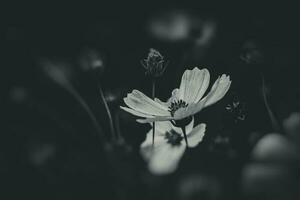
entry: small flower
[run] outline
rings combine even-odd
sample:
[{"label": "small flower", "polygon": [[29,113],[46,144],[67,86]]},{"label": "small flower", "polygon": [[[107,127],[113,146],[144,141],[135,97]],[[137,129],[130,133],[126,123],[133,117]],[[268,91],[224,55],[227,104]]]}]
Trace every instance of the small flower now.
[{"label": "small flower", "polygon": [[161,76],[164,72],[166,68],[167,64],[166,64],[163,56],[156,50],[151,48],[149,53],[147,59],[142,60],[141,63],[146,70],[146,75],[149,75],[156,78],[157,77]]},{"label": "small flower", "polygon": [[[187,147],[183,136],[182,130],[178,127],[174,127],[171,123],[167,121],[168,122],[156,122],[155,125],[156,131],[155,144],[156,145],[152,146],[152,129],[148,132],[145,141],[141,144],[140,151],[142,156],[148,163],[148,168],[150,172],[157,175],[161,175],[171,173],[176,170],[180,160],[184,153]],[[195,147],[202,141],[206,128],[206,124],[202,123],[194,127],[194,119],[186,126],[187,138],[189,143],[189,147]]]},{"label": "small flower", "polygon": [[136,116],[146,118],[136,120],[141,123],[146,123],[158,121],[175,121],[176,123],[189,118],[202,110],[202,109],[215,103],[224,97],[230,87],[231,83],[229,76],[224,74],[216,80],[208,94],[203,98],[202,98],[209,85],[210,77],[209,71],[206,69],[201,70],[196,67],[192,70],[186,70],[183,75],[179,89],[173,90],[171,98],[167,102],[163,102],[156,98],[153,100],[137,90],[134,90],[124,98],[124,102],[128,107],[120,107],[124,110]]}]

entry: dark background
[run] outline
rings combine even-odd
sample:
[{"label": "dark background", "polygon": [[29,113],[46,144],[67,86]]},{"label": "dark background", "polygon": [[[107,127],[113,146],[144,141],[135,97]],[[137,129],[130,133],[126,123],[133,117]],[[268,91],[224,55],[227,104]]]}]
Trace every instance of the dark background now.
[{"label": "dark background", "polygon": [[[239,177],[241,168],[248,160],[252,145],[249,141],[250,133],[256,131],[261,135],[274,131],[265,107],[261,94],[262,74],[265,78],[270,104],[279,123],[293,111],[299,111],[299,91],[298,28],[299,24],[296,6],[290,5],[286,2],[274,3],[247,1],[237,4],[204,1],[177,3],[172,1],[122,2],[99,2],[91,4],[87,2],[75,3],[11,3],[5,7],[2,27],[4,39],[1,45],[3,49],[1,64],[1,97],[0,163],[1,181],[4,185],[3,199],[31,198],[48,199],[139,199],[156,198],[167,199],[177,196],[175,182],[190,171],[194,172],[200,169],[203,173],[216,175],[225,186],[224,198],[240,198]],[[163,179],[153,177],[145,172],[145,164],[138,154],[138,148],[145,136],[146,131],[149,127],[136,124],[133,118],[125,113],[120,114],[122,132],[128,147],[121,146],[120,152],[129,151],[128,155],[119,154],[117,149],[106,154],[103,148],[103,139],[95,135],[91,122],[77,102],[57,84],[50,80],[42,69],[41,64],[44,59],[69,65],[72,77],[71,82],[89,105],[99,121],[106,139],[110,138],[107,119],[99,94],[97,83],[101,82],[105,93],[111,92],[117,99],[109,104],[115,114],[118,110],[118,106],[122,104],[122,98],[133,89],[138,89],[150,95],[150,79],[144,75],[140,60],[146,58],[149,48],[155,48],[164,55],[169,64],[163,77],[158,80],[157,95],[164,100],[169,97],[171,90],[178,86],[182,72],[195,66],[209,68],[213,81],[219,73],[229,73],[233,82],[230,92],[222,103],[205,111],[197,120],[206,122],[211,128],[203,146],[189,156],[184,158],[185,164],[176,174]],[[217,25],[216,38],[200,59],[192,55],[193,49],[190,41],[175,43],[157,40],[147,32],[147,23],[152,17],[172,10],[182,10],[203,19],[212,19]],[[82,71],[79,60],[87,49],[93,49],[100,53],[104,61],[104,72]],[[224,108],[235,96],[247,104],[247,115],[246,120],[237,125],[224,113]],[[219,132],[233,140],[229,146],[215,147],[216,151],[210,152],[209,149]],[[253,55],[244,45],[249,41],[254,42],[260,57],[258,62],[241,59],[245,54]],[[232,158],[226,154],[228,148],[233,148],[236,156]],[[111,156],[118,161],[109,161]]]}]

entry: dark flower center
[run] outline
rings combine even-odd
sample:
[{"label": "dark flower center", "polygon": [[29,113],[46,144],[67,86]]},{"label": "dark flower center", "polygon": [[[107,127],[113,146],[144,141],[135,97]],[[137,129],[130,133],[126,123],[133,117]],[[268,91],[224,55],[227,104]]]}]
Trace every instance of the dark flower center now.
[{"label": "dark flower center", "polygon": [[183,138],[181,135],[173,130],[170,130],[172,131],[166,133],[165,138],[167,139],[167,143],[168,143],[174,146],[179,145],[180,145]]},{"label": "dark flower center", "polygon": [[172,102],[170,106],[169,107],[169,112],[170,112],[173,117],[174,115],[174,114],[179,108],[183,108],[188,106],[188,105],[185,101],[181,100],[176,101]]}]

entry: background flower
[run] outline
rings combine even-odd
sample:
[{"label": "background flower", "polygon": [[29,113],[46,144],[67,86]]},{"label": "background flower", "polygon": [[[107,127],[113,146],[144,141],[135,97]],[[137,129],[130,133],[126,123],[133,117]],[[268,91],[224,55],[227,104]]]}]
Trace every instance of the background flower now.
[{"label": "background flower", "polygon": [[[148,162],[148,168],[152,174],[162,175],[174,172],[177,168],[180,160],[184,153],[187,146],[185,144],[182,131],[178,128],[173,126],[170,122],[158,122],[154,125],[156,126],[156,135],[154,145],[153,147],[152,142],[152,129],[148,132],[145,141],[141,144],[140,151],[145,160]],[[206,125],[202,123],[194,127],[194,119],[186,126],[187,138],[189,147],[195,147],[201,142],[205,132]]]}]

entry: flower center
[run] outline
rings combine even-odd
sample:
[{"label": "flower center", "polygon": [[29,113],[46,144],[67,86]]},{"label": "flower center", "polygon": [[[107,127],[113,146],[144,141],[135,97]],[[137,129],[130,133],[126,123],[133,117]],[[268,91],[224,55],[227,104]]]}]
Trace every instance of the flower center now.
[{"label": "flower center", "polygon": [[177,100],[173,101],[169,107],[169,111],[173,117],[174,115],[174,114],[178,109],[187,107],[188,105],[185,101],[181,100],[175,101]]},{"label": "flower center", "polygon": [[167,143],[168,143],[174,146],[179,145],[180,145],[183,138],[181,135],[173,130],[170,130],[172,131],[166,133],[165,138],[167,139]]}]

